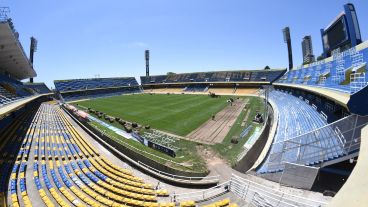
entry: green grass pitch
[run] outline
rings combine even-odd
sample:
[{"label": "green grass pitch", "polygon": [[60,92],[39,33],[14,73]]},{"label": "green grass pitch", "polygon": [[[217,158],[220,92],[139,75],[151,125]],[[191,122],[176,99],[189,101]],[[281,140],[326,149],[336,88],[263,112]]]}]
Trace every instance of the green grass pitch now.
[{"label": "green grass pitch", "polygon": [[126,95],[89,100],[78,102],[79,105],[92,108],[106,113],[112,116],[119,117],[125,120],[136,122],[145,125],[149,125],[154,128],[176,134],[181,136],[185,136],[205,122],[214,114],[222,110],[227,104],[226,100],[228,97],[223,96],[219,98],[210,98],[209,96],[197,95],[179,95],[155,94],[153,95],[147,94]]}]

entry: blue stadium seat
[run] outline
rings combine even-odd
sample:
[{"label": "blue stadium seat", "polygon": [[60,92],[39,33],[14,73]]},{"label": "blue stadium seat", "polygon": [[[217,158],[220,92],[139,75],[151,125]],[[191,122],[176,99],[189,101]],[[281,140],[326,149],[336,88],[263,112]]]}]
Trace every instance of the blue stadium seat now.
[{"label": "blue stadium seat", "polygon": [[288,72],[276,82],[278,83],[307,85],[309,86],[325,88],[351,94],[355,93],[368,85],[368,81],[367,65],[368,59],[368,48],[363,49],[358,51],[355,47],[341,53],[334,54],[331,60],[324,60],[317,62],[311,64],[301,68],[292,70]]},{"label": "blue stadium seat", "polygon": [[286,70],[259,70],[253,71],[247,70],[249,71],[230,71],[208,72],[192,73],[174,74],[166,75],[148,76],[150,77],[142,76],[140,77],[142,85],[152,84],[171,83],[186,83],[190,82],[194,83],[199,82],[197,83],[210,82],[248,82],[252,81],[261,82],[273,82],[283,74]]},{"label": "blue stadium seat", "polygon": [[140,93],[141,91],[138,83],[134,77],[129,77],[125,78],[106,78],[84,79],[62,80],[58,80],[54,81],[55,86],[57,91],[59,91],[64,99],[68,101],[80,99],[85,98],[99,98],[104,97],[115,96],[125,94],[136,93]]},{"label": "blue stadium seat", "polygon": [[46,83],[25,83],[25,87],[26,86],[31,89],[35,91],[36,93],[41,94],[51,93],[50,89],[44,84]]},{"label": "blue stadium seat", "polygon": [[304,135],[327,125],[327,119],[324,117],[304,100],[300,97],[298,98],[285,92],[273,90],[270,93],[269,99],[276,105],[279,115],[276,133],[269,153],[262,166],[256,171],[259,173],[277,172],[283,170],[284,166],[284,162],[288,162],[309,165],[314,165],[329,160],[337,158],[344,155],[345,153],[342,146],[340,145],[339,140],[335,133],[331,128],[327,127],[322,130],[320,130],[311,136],[304,136]]}]

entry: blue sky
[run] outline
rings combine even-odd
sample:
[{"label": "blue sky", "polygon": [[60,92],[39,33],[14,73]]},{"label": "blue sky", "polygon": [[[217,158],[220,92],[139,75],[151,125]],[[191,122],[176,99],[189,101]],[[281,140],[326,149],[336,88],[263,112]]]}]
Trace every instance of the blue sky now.
[{"label": "blue sky", "polygon": [[10,16],[20,34],[20,39],[28,55],[30,37],[35,36],[39,42],[34,65],[39,77],[34,78],[36,82],[45,82],[52,87],[54,79],[91,78],[98,74],[102,77],[129,76],[138,77],[145,74],[144,49],[151,49],[151,74],[165,74],[170,71],[179,73],[201,71],[246,69],[261,69],[268,65],[272,68],[283,68],[288,66],[286,46],[283,41],[282,27],[290,26],[295,66],[302,63],[301,42],[304,35],[312,35],[314,52],[317,56],[322,53],[320,34],[319,30],[329,24],[343,9],[343,4],[350,2],[355,3],[363,39],[367,38],[368,12],[368,1],[364,0],[351,1],[333,0],[252,0],[139,0],[133,1],[111,0],[65,0],[61,1],[39,0],[28,1],[14,0],[2,0],[1,5],[10,7],[11,11]]}]

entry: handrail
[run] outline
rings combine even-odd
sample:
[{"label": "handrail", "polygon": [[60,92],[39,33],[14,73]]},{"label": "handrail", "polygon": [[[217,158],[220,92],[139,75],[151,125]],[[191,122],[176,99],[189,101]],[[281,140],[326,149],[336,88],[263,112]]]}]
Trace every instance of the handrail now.
[{"label": "handrail", "polygon": [[[281,143],[295,139],[296,139],[312,132],[320,130],[327,127],[331,126],[336,123],[349,118],[350,117],[354,115],[350,115],[348,116],[347,116],[341,119],[337,120],[336,121],[326,125],[320,127],[304,133],[293,137],[291,138],[286,139],[282,141],[279,141],[272,144],[277,144]],[[357,116],[359,116],[358,114]]]},{"label": "handrail", "polygon": [[218,182],[219,180],[219,175],[211,176],[199,177],[201,176],[195,177],[197,176],[186,176],[176,175],[164,172],[150,166],[140,161],[138,161],[139,164],[144,166],[145,167],[150,169],[151,170],[155,171],[155,172],[160,174],[163,175],[170,177],[174,179],[181,180],[185,180],[194,181],[198,180],[205,181]]},{"label": "handrail", "polygon": [[185,193],[177,194],[174,193],[170,195],[171,199],[172,202],[176,202],[184,200],[188,200],[203,201],[220,195],[229,191],[229,187],[231,180],[228,181],[223,183],[207,189],[203,190]]},{"label": "handrail", "polygon": [[[308,204],[297,202],[293,202],[298,204],[296,205],[283,200],[284,198],[284,194],[278,195],[279,194],[274,194],[263,189],[248,185],[240,181],[235,180],[231,182],[232,186],[230,186],[230,191],[234,192],[237,196],[241,197],[243,200],[252,204],[257,204],[258,201],[257,198],[261,199],[269,205],[267,206],[274,206],[268,201],[273,201],[278,204],[274,205],[277,206],[290,206],[294,207],[301,206],[306,206],[311,207],[313,206]],[[237,189],[233,189],[234,187],[233,186],[236,185],[241,186],[243,187],[241,191],[241,192]],[[246,197],[251,197],[250,199]]]},{"label": "handrail", "polygon": [[[291,203],[297,203],[306,206],[315,206],[313,205],[307,204],[306,202],[314,203],[318,205],[325,205],[329,204],[327,202],[319,201],[291,194],[283,192],[261,184],[255,182],[241,177],[234,174],[232,174],[231,181],[234,182],[240,182],[245,187],[248,183],[248,187],[247,190],[249,190],[250,186],[251,186],[257,190],[256,192],[260,194],[260,191],[263,191],[270,195],[273,195],[280,198],[280,202],[286,202],[281,200],[288,200],[293,202]],[[266,195],[262,195],[264,196],[272,198],[272,197]],[[298,200],[300,200],[303,202],[298,202]],[[230,186],[230,191],[232,190]],[[291,204],[289,205],[294,205],[292,204]],[[296,206],[301,206],[299,205],[298,205]],[[286,197],[291,197],[289,198]]]},{"label": "handrail", "polygon": [[328,204],[327,202],[310,199],[304,197],[298,196],[280,191],[264,185],[251,181],[236,175],[232,174],[231,178],[227,181],[223,183],[207,189],[203,190],[185,193],[177,194],[170,194],[170,198],[172,202],[179,202],[185,200],[203,201],[208,200],[221,195],[225,193],[230,192],[234,193],[237,197],[246,202],[252,204],[256,204],[260,202],[267,204],[270,206],[289,206],[293,207],[302,206],[309,207],[320,206],[324,206]]}]

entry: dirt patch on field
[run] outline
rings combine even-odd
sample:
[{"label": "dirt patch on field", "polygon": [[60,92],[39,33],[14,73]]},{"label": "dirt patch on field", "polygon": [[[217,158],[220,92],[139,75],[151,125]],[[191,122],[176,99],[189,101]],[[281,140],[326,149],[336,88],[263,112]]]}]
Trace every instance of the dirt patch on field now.
[{"label": "dirt patch on field", "polygon": [[196,148],[198,152],[199,155],[205,160],[207,168],[210,172],[211,173],[207,176],[219,176],[220,182],[220,183],[225,182],[229,180],[233,172],[232,168],[231,168],[229,163],[221,157],[218,153],[214,151],[209,147],[201,146],[197,146]]},{"label": "dirt patch on field", "polygon": [[230,104],[215,115],[215,119],[213,120],[211,119],[206,122],[186,136],[187,139],[194,141],[208,144],[212,144],[221,143],[228,133],[232,126],[235,122],[248,101],[248,99],[245,100],[241,99],[236,99],[231,106]]},{"label": "dirt patch on field", "polygon": [[211,148],[198,145],[196,148],[198,153],[205,161],[208,168],[209,168],[214,165],[221,164],[227,164],[227,162],[221,158],[221,156],[217,153],[211,149]]}]

